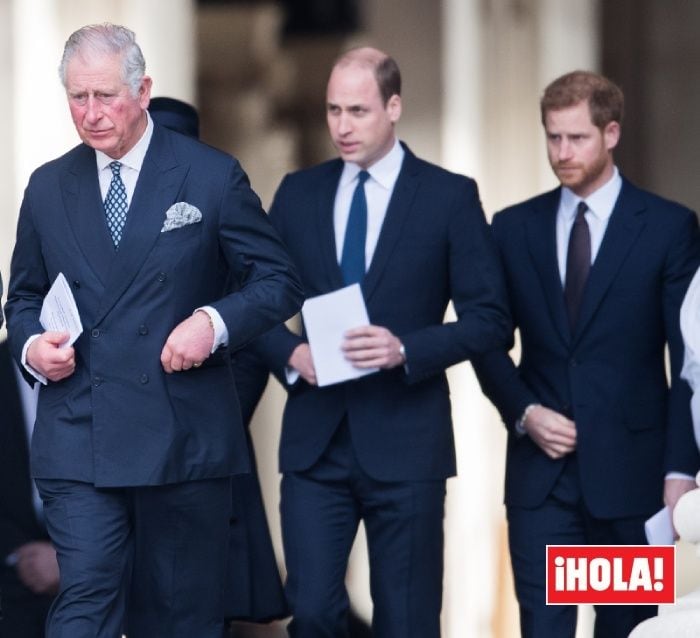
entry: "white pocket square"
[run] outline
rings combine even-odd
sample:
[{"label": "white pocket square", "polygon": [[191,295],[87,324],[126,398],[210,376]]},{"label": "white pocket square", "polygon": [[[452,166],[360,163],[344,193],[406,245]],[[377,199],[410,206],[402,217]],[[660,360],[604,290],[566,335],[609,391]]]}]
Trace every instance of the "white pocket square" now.
[{"label": "white pocket square", "polygon": [[177,202],[170,207],[167,211],[165,221],[161,229],[161,233],[170,231],[192,224],[200,222],[202,218],[202,213],[198,208],[185,202]]}]

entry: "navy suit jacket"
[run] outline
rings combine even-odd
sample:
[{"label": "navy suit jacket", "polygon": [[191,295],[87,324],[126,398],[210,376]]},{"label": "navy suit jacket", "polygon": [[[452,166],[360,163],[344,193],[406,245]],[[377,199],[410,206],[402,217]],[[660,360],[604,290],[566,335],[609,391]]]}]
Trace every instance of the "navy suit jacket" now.
[{"label": "navy suit jacket", "polygon": [[[570,333],[557,259],[555,230],[560,188],[509,208],[494,217],[492,227],[505,272],[514,326],[520,329],[522,359],[517,367],[504,350],[490,353],[473,363],[483,389],[499,410],[509,431],[505,494],[506,504],[528,508],[540,505],[554,485],[565,461],[549,459],[529,437],[516,435],[513,427],[527,405],[538,402],[573,419],[576,423],[578,464],[583,497],[593,516],[609,518],[649,514],[661,505],[664,474],[669,470],[695,474],[700,464],[689,410],[690,390],[679,377],[684,354],[679,325],[679,307],[700,258],[696,218],[692,211],[639,189],[625,179],[586,286],[576,329]],[[669,389],[665,369],[665,346],[670,350],[671,382]]]},{"label": "navy suit jacket", "polygon": [[[446,368],[504,343],[509,331],[501,271],[474,181],[420,160],[407,150],[388,208],[376,249],[362,286],[371,324],[389,328],[405,345],[407,364],[355,380],[321,388],[300,381],[290,389],[284,413],[279,464],[283,472],[306,470],[319,458],[343,417],[347,416],[355,452],[364,471],[377,480],[439,480],[455,474],[455,456]],[[330,292],[344,286],[336,254],[333,217],[334,201],[344,162],[338,159],[286,176],[276,194],[269,214],[300,274],[307,298]],[[278,378],[295,347],[305,339],[279,326],[255,344]],[[452,298],[459,319],[443,324],[445,311]]]},{"label": "navy suit jacket", "polygon": [[[32,470],[35,477],[85,481],[100,486],[154,485],[224,476],[249,470],[248,451],[235,390],[228,349],[220,348],[197,369],[167,375],[162,368],[159,355],[171,330],[200,306],[211,305],[220,313],[229,331],[229,348],[233,350],[297,312],[302,295],[293,268],[274,229],[270,225],[238,162],[232,157],[156,124],[130,206],[124,234],[117,252],[111,245],[100,195],[94,150],[82,144],[34,172],[30,179],[21,208],[6,309],[10,343],[16,360],[29,336],[43,331],[38,319],[43,297],[59,272],[65,275],[72,289],[85,330],[76,343],[76,370],[69,378],[47,386],[41,391],[32,446]],[[161,233],[167,210],[177,202],[186,202],[200,209],[201,221]],[[240,290],[229,294],[231,277],[243,283]]]}]

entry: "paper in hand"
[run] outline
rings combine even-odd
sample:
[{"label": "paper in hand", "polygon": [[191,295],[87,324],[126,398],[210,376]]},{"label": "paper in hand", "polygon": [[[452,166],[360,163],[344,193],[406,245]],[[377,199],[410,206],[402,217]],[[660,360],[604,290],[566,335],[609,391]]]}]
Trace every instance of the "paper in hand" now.
[{"label": "paper in hand", "polygon": [[674,533],[670,511],[668,507],[664,507],[647,520],[644,525],[646,538],[649,545],[674,545]]},{"label": "paper in hand", "polygon": [[43,328],[48,331],[61,331],[68,332],[70,337],[61,347],[71,346],[82,333],[83,329],[76,303],[68,283],[64,275],[60,272],[44,299],[40,315],[40,322]]},{"label": "paper in hand", "polygon": [[317,382],[320,387],[358,378],[376,372],[378,368],[361,369],[354,366],[346,359],[341,347],[347,331],[354,328],[369,325],[369,318],[359,284],[353,284],[330,293],[307,299],[302,309],[302,314],[316,374]]}]

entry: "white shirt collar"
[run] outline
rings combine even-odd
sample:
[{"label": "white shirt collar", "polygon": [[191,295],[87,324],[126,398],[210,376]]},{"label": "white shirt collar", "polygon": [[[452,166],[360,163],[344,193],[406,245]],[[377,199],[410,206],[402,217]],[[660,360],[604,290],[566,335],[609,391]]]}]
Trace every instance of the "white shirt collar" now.
[{"label": "white shirt collar", "polygon": [[[142,165],[151,140],[154,128],[153,122],[148,111],[146,111],[147,119],[147,125],[143,134],[139,140],[123,157],[118,160],[121,164],[136,171],[140,171]],[[110,157],[100,150],[95,150],[98,169],[100,171],[106,168],[114,159]]]},{"label": "white shirt collar", "polygon": [[[388,190],[392,189],[400,171],[405,152],[398,140],[399,139],[395,139],[394,144],[390,151],[371,166],[367,170],[372,178],[383,187]],[[340,180],[340,187],[344,186],[356,179],[357,176],[362,169],[358,164],[351,162],[345,162],[343,170]]]},{"label": "white shirt collar", "polygon": [[608,219],[611,215],[620,192],[622,185],[622,179],[616,166],[614,166],[613,176],[601,187],[586,198],[582,198],[567,187],[562,187],[560,211],[568,218],[572,219],[575,215],[578,204],[583,199],[589,207],[590,212],[602,221]]}]

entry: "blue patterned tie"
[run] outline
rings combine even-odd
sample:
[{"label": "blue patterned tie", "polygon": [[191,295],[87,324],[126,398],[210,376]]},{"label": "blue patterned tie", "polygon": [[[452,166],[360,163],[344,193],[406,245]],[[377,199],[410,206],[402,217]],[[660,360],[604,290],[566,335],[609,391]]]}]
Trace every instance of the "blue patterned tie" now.
[{"label": "blue patterned tie", "polygon": [[367,230],[367,205],[364,184],[370,175],[364,170],[358,174],[358,182],[353,195],[344,239],[340,265],[345,285],[362,282],[365,274],[365,249]]},{"label": "blue patterned tie", "polygon": [[104,203],[106,217],[107,223],[115,248],[117,248],[122,237],[122,233],[125,225],[128,205],[127,204],[127,196],[125,187],[120,175],[121,163],[117,161],[113,161],[109,165],[112,172],[112,178]]}]

